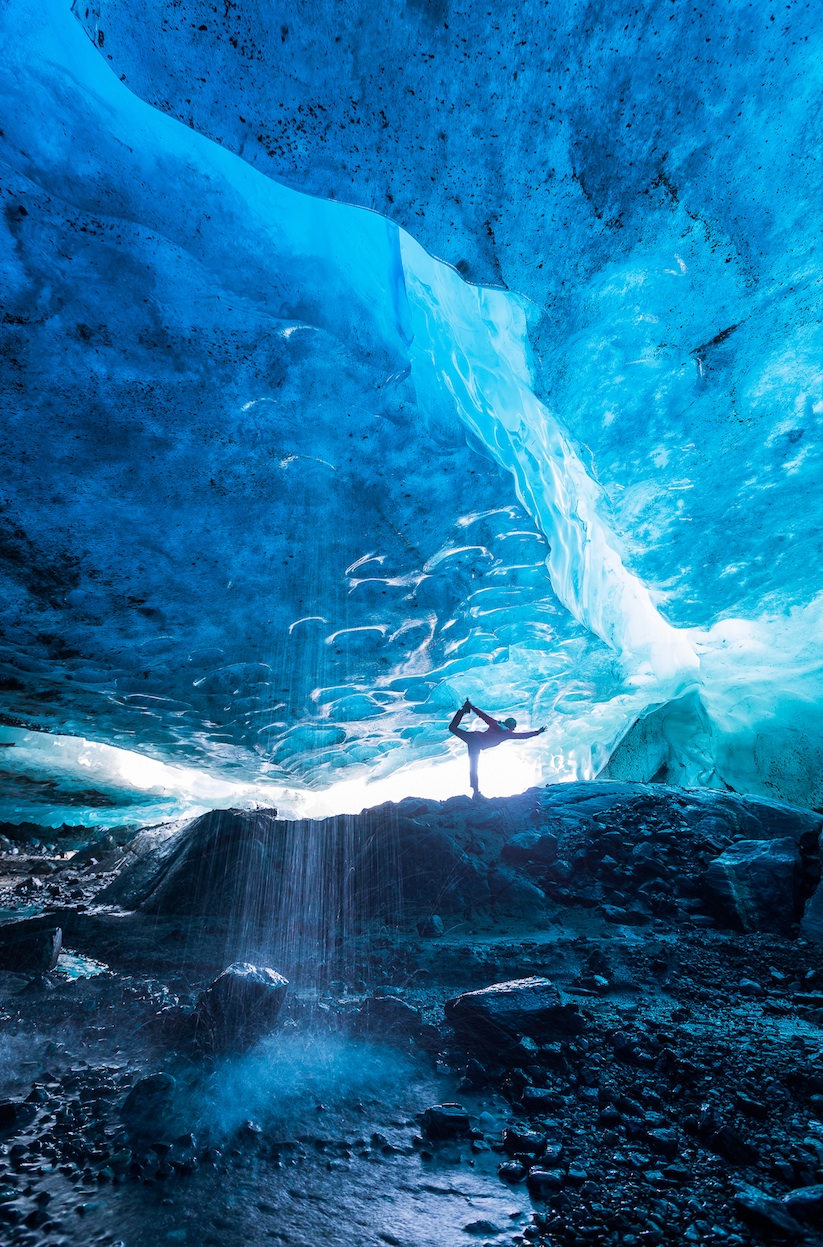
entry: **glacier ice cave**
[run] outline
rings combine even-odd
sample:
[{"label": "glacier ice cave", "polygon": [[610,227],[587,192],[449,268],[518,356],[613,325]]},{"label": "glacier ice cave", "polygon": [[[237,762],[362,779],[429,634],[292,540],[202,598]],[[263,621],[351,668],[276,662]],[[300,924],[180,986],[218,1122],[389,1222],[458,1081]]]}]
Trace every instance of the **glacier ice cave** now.
[{"label": "glacier ice cave", "polygon": [[518,755],[523,783],[606,777],[707,786],[815,805],[821,801],[823,610],[820,575],[823,379],[820,281],[822,25],[816,4],[561,2],[479,5],[476,0],[407,0],[379,6],[340,0],[74,0],[6,0],[0,9],[2,222],[0,632],[4,818],[59,823],[126,821],[218,805],[270,804],[294,812],[363,806],[364,795],[464,789],[463,764],[444,728],[463,697],[549,729]]},{"label": "glacier ice cave", "polygon": [[823,5],[808,0],[0,0],[0,1245],[7,1247],[755,1247],[823,1245],[823,290]]}]

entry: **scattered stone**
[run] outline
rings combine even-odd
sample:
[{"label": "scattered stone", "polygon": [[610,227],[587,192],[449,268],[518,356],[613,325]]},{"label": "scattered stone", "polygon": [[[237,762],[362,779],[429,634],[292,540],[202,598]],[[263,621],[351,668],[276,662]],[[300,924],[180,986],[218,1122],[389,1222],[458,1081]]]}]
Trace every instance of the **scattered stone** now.
[{"label": "scattered stone", "polygon": [[761,1231],[783,1234],[792,1237],[799,1237],[803,1235],[802,1227],[781,1201],[752,1186],[747,1186],[738,1191],[734,1197],[734,1204],[741,1217]]},{"label": "scattered stone", "polygon": [[746,1142],[738,1131],[728,1123],[723,1123],[707,1137],[707,1144],[717,1153],[733,1164],[746,1165],[755,1163],[757,1159],[757,1152],[750,1144]]},{"label": "scattered stone", "polygon": [[674,1159],[678,1151],[678,1140],[675,1131],[668,1129],[653,1129],[648,1132],[648,1140],[652,1150],[670,1160]]},{"label": "scattered stone", "polygon": [[527,1184],[530,1194],[535,1198],[543,1200],[550,1199],[553,1195],[562,1190],[565,1183],[565,1173],[560,1169],[547,1169],[540,1167],[533,1167],[528,1171]]},{"label": "scattered stone", "polygon": [[517,1161],[508,1161],[499,1165],[498,1170],[498,1174],[501,1180],[509,1184],[516,1184],[523,1180],[527,1171],[525,1166],[521,1163]]},{"label": "scattered stone", "polygon": [[510,864],[519,865],[535,864],[541,866],[554,862],[558,849],[558,838],[550,833],[535,831],[523,831],[512,836],[503,846],[501,853],[502,860]]},{"label": "scattered stone", "polygon": [[461,1105],[454,1103],[445,1103],[427,1108],[423,1114],[421,1126],[423,1134],[432,1141],[440,1141],[469,1136],[471,1128],[469,1115]]},{"label": "scattered stone", "polygon": [[570,862],[564,859],[562,859],[553,863],[548,872],[549,878],[555,882],[566,884],[570,882],[574,876],[575,872],[574,868]]},{"label": "scattered stone", "polygon": [[0,1136],[10,1134],[26,1127],[34,1120],[37,1111],[35,1105],[27,1102],[10,1100],[12,1101],[0,1102]]},{"label": "scattered stone", "polygon": [[823,1184],[817,1184],[812,1186],[804,1187],[791,1191],[784,1197],[783,1202],[789,1214],[801,1221],[819,1226],[823,1225]]},{"label": "scattered stone", "polygon": [[744,1094],[740,1093],[735,1098],[735,1102],[740,1109],[747,1117],[758,1120],[766,1120],[769,1115],[769,1108],[760,1101],[755,1100]]},{"label": "scattered stone", "polygon": [[227,1048],[248,1046],[270,1030],[280,1012],[289,982],[281,975],[269,967],[259,967],[247,962],[238,962],[228,967],[200,996],[196,1010],[196,1034],[199,1043],[206,1042],[217,1048]]},{"label": "scattered stone", "polygon": [[460,1039],[471,1046],[498,1048],[501,1044],[514,1043],[523,1035],[541,1042],[549,1042],[559,1035],[566,1036],[579,1033],[583,1028],[583,1020],[576,1005],[563,1003],[558,990],[551,980],[539,976],[496,984],[446,1001],[445,1015]]},{"label": "scattered stone", "polygon": [[177,1085],[175,1078],[163,1071],[139,1080],[128,1094],[122,1106],[120,1115],[130,1135],[140,1138],[169,1138],[176,1133],[172,1116]]},{"label": "scattered stone", "polygon": [[536,1113],[550,1110],[556,1106],[558,1098],[557,1093],[549,1088],[530,1086],[526,1086],[521,1093],[521,1101],[527,1110]]}]

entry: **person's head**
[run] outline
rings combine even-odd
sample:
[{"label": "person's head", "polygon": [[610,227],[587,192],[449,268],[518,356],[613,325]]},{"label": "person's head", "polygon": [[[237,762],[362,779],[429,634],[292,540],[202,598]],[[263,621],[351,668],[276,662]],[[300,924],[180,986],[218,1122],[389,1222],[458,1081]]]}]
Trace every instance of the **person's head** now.
[{"label": "person's head", "polygon": [[515,718],[510,717],[503,721],[503,725],[507,730],[512,731],[516,728],[517,723]]}]

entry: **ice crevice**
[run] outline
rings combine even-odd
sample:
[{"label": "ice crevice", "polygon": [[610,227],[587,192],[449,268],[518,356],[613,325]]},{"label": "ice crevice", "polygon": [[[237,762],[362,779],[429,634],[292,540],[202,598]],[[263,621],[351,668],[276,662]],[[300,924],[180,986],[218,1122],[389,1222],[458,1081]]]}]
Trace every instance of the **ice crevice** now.
[{"label": "ice crevice", "polygon": [[[275,389],[257,380],[255,397],[234,403],[251,430],[259,463],[271,459],[308,514],[352,461],[347,440],[356,434],[364,495],[388,533],[397,494],[383,500],[384,455],[364,449],[376,389],[387,406],[383,427],[397,430],[395,443],[429,437],[423,456],[444,445],[458,466],[480,460],[479,447],[504,475],[484,471],[477,515],[517,503],[549,546],[543,555],[553,595],[582,629],[606,648],[588,651],[580,634],[553,622],[542,647],[521,640],[549,609],[514,563],[510,598],[493,596],[493,611],[523,601],[512,641],[483,630],[462,563],[488,547],[467,529],[454,541],[453,518],[440,520],[440,548],[421,547],[419,568],[401,564],[415,555],[411,518],[398,537],[397,552],[387,555],[379,544],[340,549],[340,571],[308,538],[338,521],[325,514],[298,534],[277,531],[285,551],[294,548],[303,563],[303,581],[269,628],[266,644],[306,646],[305,667],[316,670],[302,702],[320,717],[310,730],[301,720],[291,672],[280,688],[249,642],[261,692],[242,723],[243,767],[253,751],[275,759],[263,776],[296,801],[312,760],[324,782],[347,777],[345,741],[355,741],[351,760],[381,776],[442,751],[443,717],[466,690],[493,710],[525,709],[549,725],[548,746],[532,756],[542,778],[591,778],[609,764],[613,775],[652,771],[686,783],[721,783],[811,801],[820,733],[810,728],[822,683],[820,648],[809,638],[820,619],[820,598],[750,620],[728,617],[703,627],[673,627],[657,603],[664,596],[631,569],[623,536],[606,519],[600,486],[587,469],[570,434],[536,393],[529,339],[537,309],[525,297],[469,283],[451,265],[432,256],[407,231],[368,209],[324,200],[279,185],[232,153],[138,99],[116,78],[73,17],[68,0],[44,0],[33,23],[30,0],[8,0],[0,24],[8,62],[0,82],[4,162],[19,184],[35,188],[51,212],[92,215],[102,236],[126,229],[140,231],[133,249],[149,269],[155,247],[174,258],[190,288],[228,308],[242,307],[258,332],[280,335],[282,351],[299,352],[303,368],[317,336],[340,376],[346,417],[362,421],[346,434],[339,417],[320,418],[314,428],[293,400],[317,447],[295,434],[283,446]],[[194,705],[192,689],[210,699],[197,730],[221,740],[219,716],[245,691],[229,660],[205,659],[178,687],[167,678],[168,716],[147,697],[135,729],[127,700],[139,696],[124,674],[89,675],[84,686],[118,717],[111,733],[73,703],[49,728],[171,757],[163,732]],[[324,581],[338,575],[353,603],[397,591],[409,595],[388,618],[330,599]],[[184,553],[166,545],[153,561],[138,531],[136,546],[152,564],[145,576],[161,594],[165,565],[181,567]],[[780,790],[780,758],[797,755],[797,730],[813,741]],[[192,475],[216,471],[189,435]],[[235,595],[245,576],[228,567],[213,573]],[[10,252],[6,269],[17,277],[31,262],[25,251]],[[280,593],[274,573],[248,594]],[[380,387],[357,380],[359,369],[381,377]],[[224,730],[226,756],[238,745],[231,726]],[[249,746],[254,717],[265,744]],[[258,569],[272,549],[261,535]],[[447,584],[432,607],[424,593]],[[212,650],[224,655],[223,635],[215,635]],[[619,743],[644,715],[646,725]],[[458,636],[454,620],[473,620]],[[560,676],[557,655],[571,655]],[[178,672],[183,660],[169,659],[168,670]]]}]

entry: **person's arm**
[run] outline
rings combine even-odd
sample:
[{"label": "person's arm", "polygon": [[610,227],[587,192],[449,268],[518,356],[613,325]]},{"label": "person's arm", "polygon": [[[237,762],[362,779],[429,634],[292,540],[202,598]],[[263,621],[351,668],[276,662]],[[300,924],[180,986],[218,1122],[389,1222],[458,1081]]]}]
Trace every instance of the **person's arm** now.
[{"label": "person's arm", "polygon": [[509,734],[511,739],[528,739],[544,733],[546,730],[545,726],[536,730],[519,732],[513,731]]},{"label": "person's arm", "polygon": [[472,708],[470,703],[467,699],[462,706],[453,717],[449,725],[449,731],[456,735],[462,734],[459,726],[463,718]]},{"label": "person's arm", "polygon": [[474,705],[470,705],[470,709],[482,719],[485,723],[491,727],[500,728],[500,723],[496,719],[482,711]]}]

